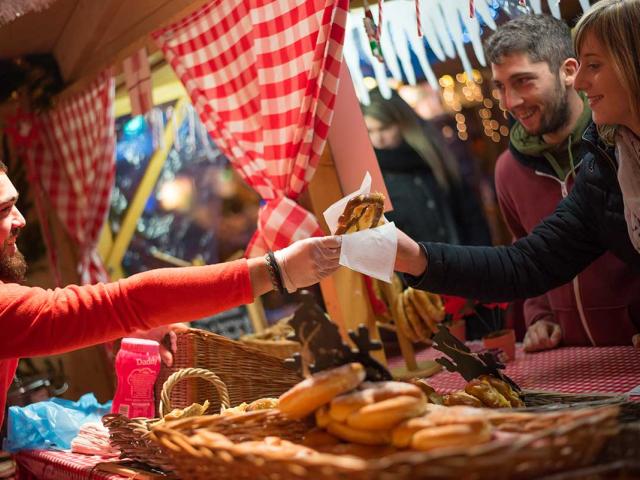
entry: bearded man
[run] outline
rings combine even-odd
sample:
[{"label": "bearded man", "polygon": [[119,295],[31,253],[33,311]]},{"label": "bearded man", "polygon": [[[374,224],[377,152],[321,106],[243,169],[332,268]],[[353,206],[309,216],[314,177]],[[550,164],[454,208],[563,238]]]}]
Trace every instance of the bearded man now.
[{"label": "bearded man", "polygon": [[[516,122],[511,129],[509,148],[499,158],[496,165],[495,180],[499,203],[504,217],[515,239],[527,236],[544,218],[553,213],[557,205],[572,189],[576,174],[582,164],[582,137],[591,120],[591,112],[586,101],[573,87],[578,65],[573,49],[570,30],[563,21],[544,15],[524,15],[502,25],[488,40],[486,50],[502,107],[508,111]],[[524,344],[525,350],[532,351],[557,347],[561,342],[565,345],[626,345],[637,331],[629,312],[640,311],[640,276],[612,253],[605,253],[569,283],[554,289],[541,296],[524,301],[524,318],[527,328]]]},{"label": "bearded man", "polygon": [[339,268],[341,236],[315,237],[296,241],[287,247],[262,257],[238,260],[214,265],[149,270],[115,282],[81,286],[71,285],[53,290],[20,285],[26,269],[25,263],[16,246],[16,240],[26,221],[16,206],[18,192],[8,177],[6,166],[0,161],[0,326],[0,426],[3,421],[7,391],[15,373],[19,358],[60,353],[104,342],[145,330],[147,337],[155,335],[160,329],[166,332],[173,322],[188,322],[254,301],[257,297],[275,289],[292,292],[318,282]]}]

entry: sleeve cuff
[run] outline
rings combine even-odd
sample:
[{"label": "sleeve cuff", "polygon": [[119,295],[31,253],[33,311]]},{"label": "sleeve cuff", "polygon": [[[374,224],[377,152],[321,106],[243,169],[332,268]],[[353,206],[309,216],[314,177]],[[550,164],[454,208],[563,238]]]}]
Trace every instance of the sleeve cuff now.
[{"label": "sleeve cuff", "polygon": [[427,275],[431,267],[431,257],[426,243],[419,242],[419,244],[426,256],[427,260],[427,266],[425,270],[422,274],[418,276],[414,276],[407,273],[403,274],[406,281],[409,286],[420,289],[422,284],[426,281]]}]

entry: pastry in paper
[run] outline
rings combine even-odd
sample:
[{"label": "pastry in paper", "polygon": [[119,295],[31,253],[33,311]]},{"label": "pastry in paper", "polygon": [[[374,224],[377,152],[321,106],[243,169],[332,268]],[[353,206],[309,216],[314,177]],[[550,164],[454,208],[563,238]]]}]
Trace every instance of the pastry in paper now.
[{"label": "pastry in paper", "polygon": [[385,196],[382,194],[376,193],[358,195],[350,199],[346,205],[344,210],[338,221],[338,225],[335,234],[340,235],[364,230],[378,226],[383,213]]}]

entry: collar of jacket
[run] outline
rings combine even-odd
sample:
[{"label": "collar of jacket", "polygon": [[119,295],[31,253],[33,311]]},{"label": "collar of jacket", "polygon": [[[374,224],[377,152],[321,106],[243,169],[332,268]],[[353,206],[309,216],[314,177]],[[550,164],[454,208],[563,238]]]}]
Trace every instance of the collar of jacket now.
[{"label": "collar of jacket", "polygon": [[[547,144],[539,135],[529,135],[520,123],[516,122],[511,129],[510,136],[509,150],[520,163],[529,168],[560,178],[558,174],[546,157],[549,156],[553,157],[552,152],[559,146]],[[571,140],[570,145],[572,155],[575,159],[575,168],[580,163],[582,146],[580,140],[591,121],[591,112],[586,97],[582,96],[584,103],[583,111],[578,120],[570,136]]]},{"label": "collar of jacket", "polygon": [[599,135],[598,132],[597,125],[592,121],[583,134],[582,139],[587,149],[597,157],[595,158],[600,158],[604,159],[613,166],[614,170],[617,170],[617,163],[615,159],[615,146],[605,143]]}]

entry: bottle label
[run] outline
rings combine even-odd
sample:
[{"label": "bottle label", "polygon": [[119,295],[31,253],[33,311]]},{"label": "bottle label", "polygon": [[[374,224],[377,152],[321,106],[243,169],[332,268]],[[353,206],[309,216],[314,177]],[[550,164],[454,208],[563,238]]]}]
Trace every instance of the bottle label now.
[{"label": "bottle label", "polygon": [[125,415],[129,418],[142,417],[152,418],[155,414],[154,395],[154,384],[160,369],[160,355],[137,355],[121,350],[116,361],[116,367],[118,379],[118,385],[112,408],[115,412]]}]

